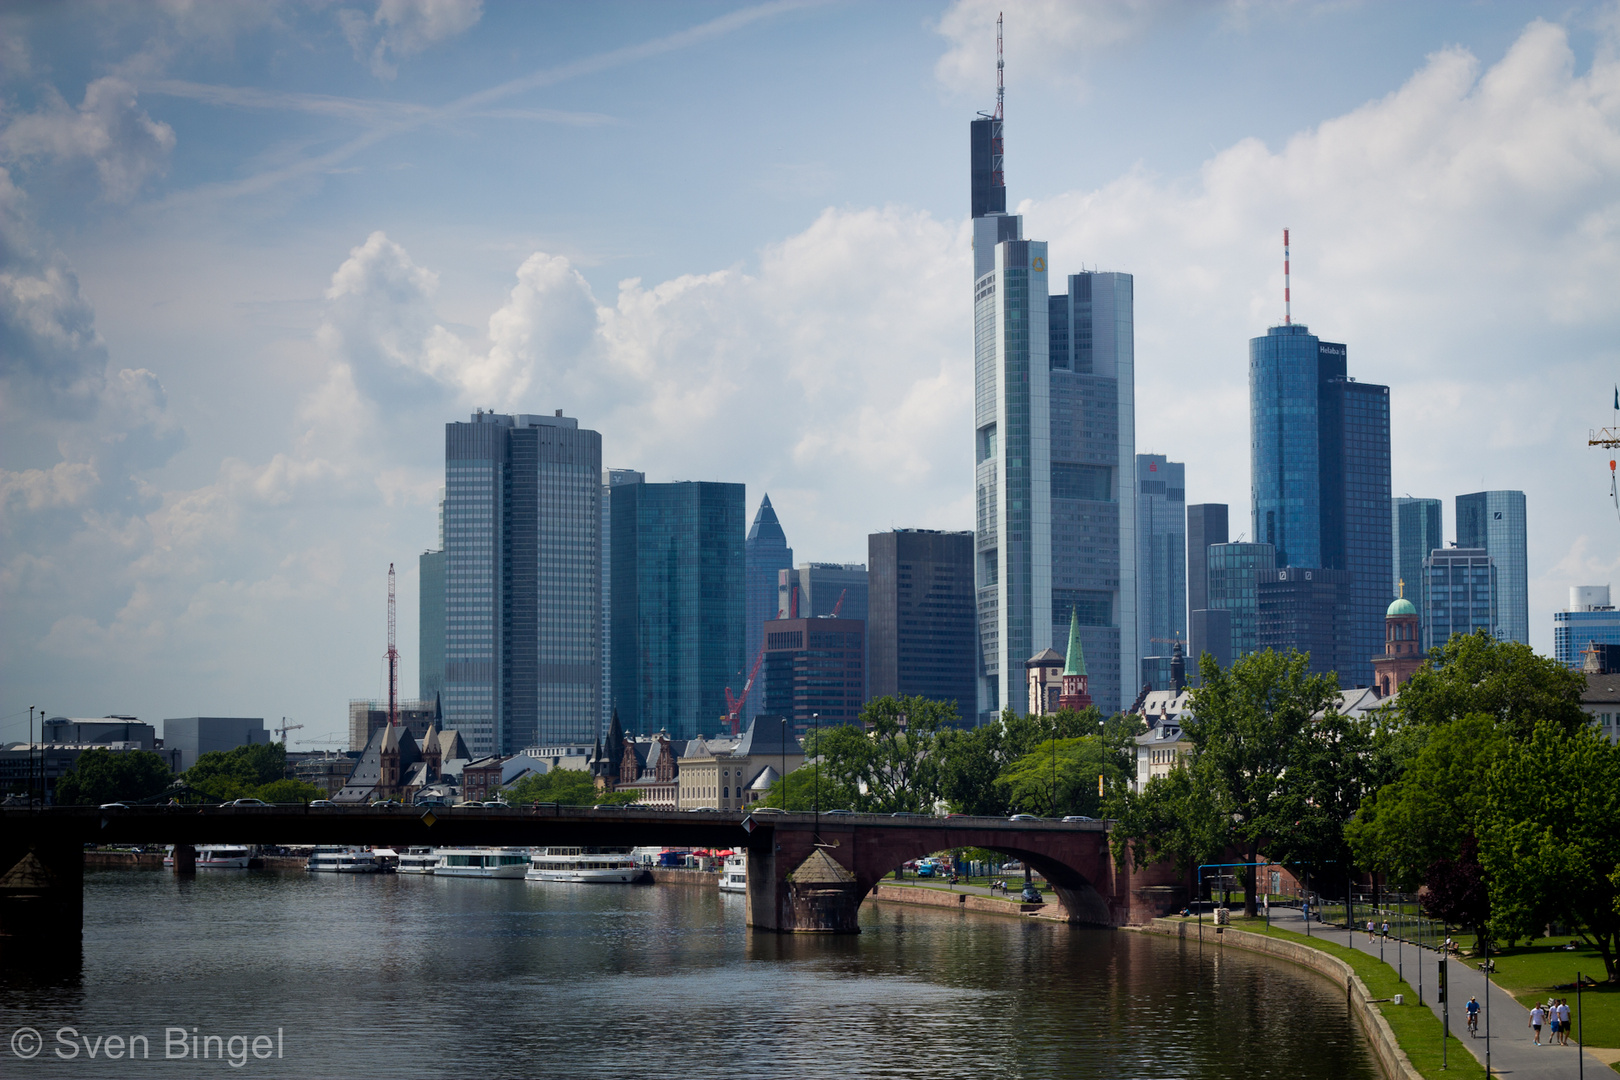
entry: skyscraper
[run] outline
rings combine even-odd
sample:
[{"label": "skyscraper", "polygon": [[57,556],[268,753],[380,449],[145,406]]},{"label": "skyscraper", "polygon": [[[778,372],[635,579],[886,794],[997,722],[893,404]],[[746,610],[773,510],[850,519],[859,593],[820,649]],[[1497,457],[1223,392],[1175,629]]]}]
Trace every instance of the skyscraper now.
[{"label": "skyscraper", "polygon": [[1355,637],[1343,625],[1355,612],[1346,594],[1352,583],[1352,574],[1343,570],[1289,567],[1256,572],[1256,643],[1258,650],[1284,652],[1294,648],[1309,655],[1311,674],[1342,673],[1359,659]]},{"label": "skyscraper", "polygon": [[469,422],[446,424],[444,713],[447,725],[459,729],[473,754],[510,753],[543,742],[553,745],[595,738],[600,707],[600,436],[558,413],[552,416],[476,412]]},{"label": "skyscraper", "polygon": [[1050,297],[1046,242],[1023,239],[1020,216],[1006,214],[1000,116],[972,122],[974,262],[976,563],[980,656],[978,707],[981,722],[1007,707],[1025,710],[1024,662],[1040,650],[1067,644],[1065,625],[1074,611],[1091,675],[1089,692],[1109,711],[1126,705],[1137,639],[1133,280],[1128,274],[1095,271],[1068,276],[1066,293]]},{"label": "skyscraper", "polygon": [[1275,545],[1277,566],[1342,570],[1352,575],[1342,598],[1351,608],[1338,625],[1347,638],[1346,669],[1337,671],[1342,686],[1371,685],[1373,656],[1382,653],[1384,616],[1392,574],[1388,387],[1355,381],[1347,376],[1346,345],[1318,340],[1304,325],[1285,323],[1250,341],[1252,511],[1255,540]]},{"label": "skyscraper", "polygon": [[[1209,545],[1206,550],[1208,583],[1208,602],[1211,610],[1224,612],[1226,617],[1228,657],[1226,665],[1259,649],[1258,626],[1258,582],[1260,576],[1270,576],[1278,564],[1271,544],[1238,542]],[[1220,653],[1213,648],[1209,650],[1221,659]]]},{"label": "skyscraper", "polygon": [[1620,613],[1611,603],[1610,586],[1571,586],[1568,609],[1553,613],[1555,657],[1559,663],[1573,670],[1582,670],[1586,659],[1583,651],[1593,646],[1620,648]]},{"label": "skyscraper", "polygon": [[1186,544],[1186,571],[1188,602],[1188,628],[1187,675],[1194,686],[1199,684],[1198,665],[1200,656],[1208,650],[1224,668],[1231,663],[1229,623],[1225,616],[1209,617],[1208,550],[1210,545],[1228,542],[1228,506],[1224,504],[1197,504],[1187,507]]},{"label": "skyscraper", "polygon": [[1455,634],[1470,634],[1482,629],[1495,635],[1499,624],[1498,603],[1498,572],[1489,553],[1483,548],[1459,547],[1435,549],[1425,563],[1425,596],[1429,605],[1421,621],[1425,650],[1442,646]]},{"label": "skyscraper", "polygon": [[1492,632],[1501,639],[1529,644],[1527,568],[1527,538],[1525,497],[1523,491],[1484,491],[1455,497],[1458,548],[1481,548],[1489,554],[1496,569],[1497,623]]},{"label": "skyscraper", "polygon": [[601,657],[601,703],[600,730],[604,738],[608,736],[613,708],[612,685],[612,623],[611,618],[612,596],[612,510],[611,489],[622,484],[643,482],[645,478],[642,472],[625,469],[604,469],[602,474],[600,566],[601,620],[600,641]]},{"label": "skyscraper", "polygon": [[1172,642],[1187,640],[1187,544],[1184,463],[1170,462],[1163,454],[1137,454],[1135,460],[1138,487],[1137,506],[1137,582],[1138,638],[1135,655],[1142,669],[1137,677],[1138,685],[1152,683],[1155,689],[1168,689]]},{"label": "skyscraper", "polygon": [[[764,622],[778,618],[778,571],[792,567],[792,552],[767,493],[763,498],[745,540],[746,591],[744,669],[750,670],[761,653]],[[745,704],[740,723],[743,728],[764,709],[764,694],[756,687]],[[740,694],[743,689],[739,686],[733,690]]]},{"label": "skyscraper", "polygon": [[1444,547],[1442,532],[1442,507],[1439,499],[1396,497],[1392,499],[1392,563],[1394,575],[1391,596],[1409,598],[1419,616],[1421,642],[1421,623],[1426,609],[1424,561],[1433,550]]},{"label": "skyscraper", "polygon": [[612,488],[612,682],[614,703],[626,734],[650,735],[664,729],[673,738],[691,738],[716,729],[725,709],[725,688],[740,694],[744,678],[745,540],[745,489],[740,483],[689,482],[660,484],[632,483]]},{"label": "skyscraper", "polygon": [[812,726],[833,727],[858,724],[864,702],[865,625],[864,620],[824,617],[771,620],[764,625],[765,661],[760,675],[766,725],[772,724],[771,717],[788,717],[794,735],[803,736]]},{"label": "skyscraper", "polygon": [[974,535],[968,532],[903,529],[869,535],[868,697],[915,696],[955,703],[964,723],[974,723],[977,692],[976,623],[974,581]]}]

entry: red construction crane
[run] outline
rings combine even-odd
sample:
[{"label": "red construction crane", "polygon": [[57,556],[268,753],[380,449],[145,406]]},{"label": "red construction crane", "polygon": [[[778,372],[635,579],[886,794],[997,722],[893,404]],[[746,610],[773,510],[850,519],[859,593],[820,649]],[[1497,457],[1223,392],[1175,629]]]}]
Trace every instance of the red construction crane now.
[{"label": "red construction crane", "polygon": [[398,664],[399,656],[396,644],[396,581],[394,564],[390,563],[388,575],[387,626],[387,648],[386,657],[388,665],[388,722],[390,726],[397,726],[399,722],[398,705]]},{"label": "red construction crane", "polygon": [[759,676],[759,666],[765,662],[765,647],[762,643],[759,648],[759,655],[754,658],[754,666],[748,670],[748,681],[743,684],[742,697],[732,697],[731,687],[726,687],[726,723],[731,726],[732,737],[742,734],[742,716],[743,706],[748,702],[748,692],[754,688],[754,679]]},{"label": "red construction crane", "polygon": [[842,591],[839,599],[835,605],[831,613],[831,617],[835,619],[839,617],[842,605],[847,595],[847,588]]}]

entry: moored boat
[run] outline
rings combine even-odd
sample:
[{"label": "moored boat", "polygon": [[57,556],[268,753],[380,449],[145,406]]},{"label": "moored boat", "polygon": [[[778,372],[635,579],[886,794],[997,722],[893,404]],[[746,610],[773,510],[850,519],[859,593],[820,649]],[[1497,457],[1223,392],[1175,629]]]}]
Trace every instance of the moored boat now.
[{"label": "moored boat", "polygon": [[732,854],[727,856],[721,870],[718,886],[721,891],[743,893],[747,892],[747,854],[745,852]]},{"label": "moored boat", "polygon": [[531,856],[526,876],[529,880],[580,883],[629,883],[638,879],[642,872],[627,848],[555,847],[542,849]]},{"label": "moored boat", "polygon": [[424,847],[413,847],[398,855],[397,872],[403,874],[433,874],[441,857],[430,848]]},{"label": "moored boat", "polygon": [[434,876],[493,878],[507,879],[524,877],[529,863],[529,856],[526,848],[468,847],[464,848],[439,848],[434,850],[439,859],[433,870]]},{"label": "moored boat", "polygon": [[[196,868],[237,869],[248,868],[252,849],[246,845],[206,844],[196,846],[195,864]],[[174,862],[172,846],[162,861],[165,866],[172,866]]]},{"label": "moored boat", "polygon": [[382,868],[370,851],[349,847],[315,847],[307,859],[305,869],[312,872],[357,873],[377,873]]}]

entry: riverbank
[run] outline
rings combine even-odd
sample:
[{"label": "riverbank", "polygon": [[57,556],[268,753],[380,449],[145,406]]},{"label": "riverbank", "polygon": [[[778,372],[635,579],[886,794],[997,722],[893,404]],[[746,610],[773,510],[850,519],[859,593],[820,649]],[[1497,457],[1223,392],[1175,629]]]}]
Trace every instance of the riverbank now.
[{"label": "riverbank", "polygon": [[939,908],[951,908],[1019,918],[1034,917],[1057,921],[1067,921],[1056,903],[1023,903],[1015,897],[990,896],[963,890],[954,890],[942,886],[903,884],[892,881],[884,881],[875,886],[865,899],[872,901],[907,904]]}]

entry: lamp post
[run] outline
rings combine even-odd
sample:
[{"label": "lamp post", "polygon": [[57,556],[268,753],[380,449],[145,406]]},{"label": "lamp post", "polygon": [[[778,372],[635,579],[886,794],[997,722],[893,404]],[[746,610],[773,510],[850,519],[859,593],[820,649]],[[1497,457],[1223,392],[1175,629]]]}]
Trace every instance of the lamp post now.
[{"label": "lamp post", "polygon": [[[813,795],[814,819],[813,836],[816,842],[820,843],[819,830],[819,766],[817,766],[811,777],[813,785]],[[817,749],[816,745],[819,741],[819,713],[812,712],[812,716],[814,735],[811,749]]]},{"label": "lamp post", "polygon": [[29,707],[29,718],[28,741],[29,752],[27,774],[25,786],[30,807],[32,806],[33,778],[33,722],[35,707]]},{"label": "lamp post", "polygon": [[786,757],[787,725],[788,721],[785,715],[781,719],[781,759],[782,771],[781,775],[782,793],[782,809],[787,810],[788,793],[787,774],[785,761]]},{"label": "lamp post", "polygon": [[1052,761],[1053,779],[1051,811],[1053,817],[1061,816],[1056,813],[1058,806],[1057,761],[1056,745],[1058,736],[1058,725],[1057,714],[1053,713],[1053,720]]}]

